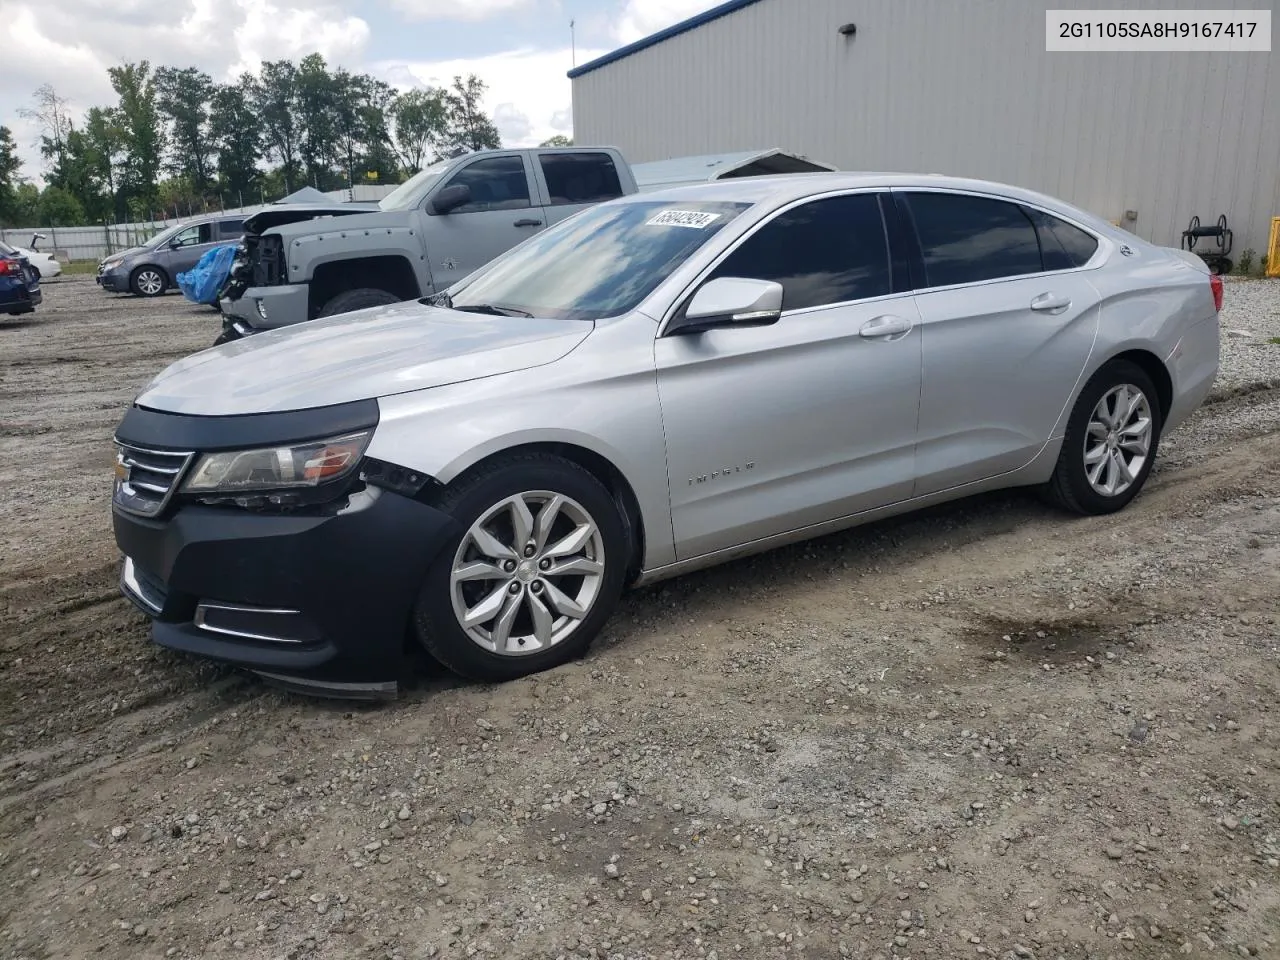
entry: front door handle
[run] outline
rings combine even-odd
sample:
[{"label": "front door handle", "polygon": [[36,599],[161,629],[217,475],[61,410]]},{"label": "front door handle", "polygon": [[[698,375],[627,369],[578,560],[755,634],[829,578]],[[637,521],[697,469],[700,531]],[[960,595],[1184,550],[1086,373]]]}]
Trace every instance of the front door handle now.
[{"label": "front door handle", "polygon": [[542,220],[530,218],[524,218],[515,221],[513,225],[517,227],[533,227],[542,226],[543,222]]},{"label": "front door handle", "polygon": [[1068,309],[1071,304],[1070,298],[1050,292],[1046,292],[1034,298],[1030,304],[1030,310],[1057,315]]},{"label": "front door handle", "polygon": [[901,337],[910,332],[912,325],[910,321],[904,318],[889,315],[885,315],[868,320],[859,330],[859,335],[864,338],[871,339],[885,339]]}]

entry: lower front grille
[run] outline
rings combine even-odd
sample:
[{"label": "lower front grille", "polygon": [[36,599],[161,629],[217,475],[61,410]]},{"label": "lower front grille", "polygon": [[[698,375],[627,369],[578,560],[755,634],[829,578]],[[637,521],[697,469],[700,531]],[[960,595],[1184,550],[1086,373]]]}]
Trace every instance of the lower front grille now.
[{"label": "lower front grille", "polygon": [[194,455],[193,451],[159,451],[117,442],[114,502],[124,510],[142,516],[155,516],[162,511],[178,487]]}]

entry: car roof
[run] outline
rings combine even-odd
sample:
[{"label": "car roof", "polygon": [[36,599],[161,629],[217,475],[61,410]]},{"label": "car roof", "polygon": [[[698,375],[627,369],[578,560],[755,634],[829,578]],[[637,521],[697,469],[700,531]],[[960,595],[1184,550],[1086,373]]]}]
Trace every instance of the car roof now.
[{"label": "car roof", "polygon": [[682,201],[743,202],[775,207],[808,197],[838,190],[910,188],[955,190],[989,194],[1054,210],[1107,234],[1112,234],[1113,224],[1053,197],[1023,188],[992,181],[935,174],[912,174],[888,172],[833,172],[829,173],[801,173],[735,178],[699,184],[659,189],[628,196],[617,202],[675,202]]}]

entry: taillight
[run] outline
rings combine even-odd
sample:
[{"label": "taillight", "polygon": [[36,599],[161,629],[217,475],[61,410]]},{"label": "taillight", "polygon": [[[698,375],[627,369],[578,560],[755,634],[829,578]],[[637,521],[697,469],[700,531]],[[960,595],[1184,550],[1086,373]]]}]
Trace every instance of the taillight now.
[{"label": "taillight", "polygon": [[1223,304],[1224,294],[1224,285],[1220,275],[1211,275],[1210,278],[1211,289],[1215,307],[1215,312],[1220,312]]},{"label": "taillight", "polygon": [[0,258],[0,274],[7,275],[15,275],[19,277],[24,277],[25,275],[22,265],[19,261],[7,258]]}]

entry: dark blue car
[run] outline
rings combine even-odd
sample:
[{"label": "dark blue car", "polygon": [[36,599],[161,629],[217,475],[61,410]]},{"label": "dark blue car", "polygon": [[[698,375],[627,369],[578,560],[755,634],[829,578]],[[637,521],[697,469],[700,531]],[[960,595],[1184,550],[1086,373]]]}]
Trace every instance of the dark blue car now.
[{"label": "dark blue car", "polygon": [[42,293],[39,283],[39,273],[29,265],[28,261],[13,248],[0,241],[0,314],[22,314],[32,312],[42,301]]}]

